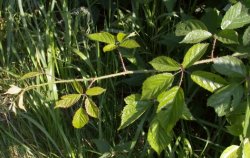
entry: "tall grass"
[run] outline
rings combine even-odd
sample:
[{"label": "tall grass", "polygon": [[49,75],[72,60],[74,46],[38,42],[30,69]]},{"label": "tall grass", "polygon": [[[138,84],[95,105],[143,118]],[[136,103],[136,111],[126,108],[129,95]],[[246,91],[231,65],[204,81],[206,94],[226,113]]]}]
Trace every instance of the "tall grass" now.
[{"label": "tall grass", "polygon": [[[61,96],[75,91],[73,84],[52,84],[29,91],[25,93],[25,105],[27,112],[15,108],[15,102],[18,98],[11,98],[3,94],[13,82],[20,87],[63,79],[69,79],[100,76],[123,71],[116,53],[102,53],[102,45],[89,41],[85,35],[91,33],[104,30],[113,33],[124,31],[128,33],[135,32],[139,35],[137,39],[142,47],[136,51],[130,52],[122,51],[127,69],[143,69],[148,68],[147,62],[157,55],[171,55],[178,60],[178,56],[182,56],[179,51],[173,52],[174,46],[165,45],[174,29],[176,24],[180,19],[175,12],[171,12],[164,1],[133,1],[129,2],[105,0],[61,1],[56,0],[46,1],[23,0],[9,1],[0,0],[0,22],[3,27],[0,31],[0,87],[1,94],[0,103],[0,157],[6,158],[13,157],[103,157],[113,156],[118,157],[152,157],[156,156],[146,141],[146,134],[148,126],[148,121],[150,114],[144,116],[144,118],[135,125],[117,132],[120,122],[121,111],[124,105],[123,98],[135,91],[139,93],[141,84],[147,75],[133,75],[129,77],[120,77],[99,81],[95,84],[107,88],[107,92],[96,99],[101,112],[99,120],[91,120],[87,126],[79,130],[72,128],[71,121],[75,109],[80,103],[71,109],[61,110],[54,109],[55,102]],[[212,157],[220,152],[223,148],[222,143],[228,136],[223,128],[224,120],[220,120],[222,126],[216,126],[213,119],[203,121],[208,118],[204,115],[204,120],[199,120],[195,123],[180,122],[176,129],[176,138],[165,153],[166,157]],[[44,74],[25,81],[18,79],[22,75],[33,71],[40,72]],[[191,96],[201,91],[192,87],[186,87],[185,91]],[[189,101],[193,104],[189,108],[195,113],[204,110],[204,106],[196,111],[197,103]],[[183,8],[191,14],[196,2],[190,2],[188,8]],[[90,83],[79,83],[86,88]],[[182,9],[177,8],[177,13]]]}]

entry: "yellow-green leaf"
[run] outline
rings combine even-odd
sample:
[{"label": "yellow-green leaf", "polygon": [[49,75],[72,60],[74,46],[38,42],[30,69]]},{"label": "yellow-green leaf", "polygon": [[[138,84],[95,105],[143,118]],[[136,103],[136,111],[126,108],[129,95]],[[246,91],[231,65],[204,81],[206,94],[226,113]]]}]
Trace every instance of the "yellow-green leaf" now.
[{"label": "yellow-green leaf", "polygon": [[85,108],[88,115],[95,118],[98,118],[99,113],[99,109],[98,108],[94,102],[91,98],[86,98],[85,103]]},{"label": "yellow-green leaf", "polygon": [[109,45],[105,45],[103,48],[103,52],[107,52],[110,51],[115,50],[118,46],[114,44],[107,44]]},{"label": "yellow-green leaf", "polygon": [[30,72],[25,74],[19,79],[22,80],[30,78],[35,77],[39,75],[40,75],[44,74],[40,72]]},{"label": "yellow-green leaf", "polygon": [[155,70],[162,71],[176,71],[180,69],[180,64],[176,61],[173,59],[169,57],[164,56],[161,56],[157,57],[151,61],[149,62],[153,67]]},{"label": "yellow-green leaf", "polygon": [[130,39],[129,39],[127,40],[122,41],[119,45],[120,47],[129,48],[136,48],[141,46],[134,40]]},{"label": "yellow-green leaf", "polygon": [[117,38],[118,42],[122,42],[123,40],[123,39],[128,35],[121,32],[120,32],[117,34]]},{"label": "yellow-green leaf", "polygon": [[102,42],[110,44],[115,44],[115,39],[114,35],[111,34],[107,32],[102,32],[98,33],[95,33],[87,35],[87,37],[91,39],[92,40],[100,42]]},{"label": "yellow-green leaf", "polygon": [[194,31],[189,32],[180,43],[198,43],[207,39],[211,37],[212,35],[211,33],[205,30],[192,30]]},{"label": "yellow-green leaf", "polygon": [[227,147],[223,152],[220,157],[221,158],[241,158],[241,151],[239,146],[235,145],[230,145],[232,146]]},{"label": "yellow-green leaf", "polygon": [[106,89],[104,89],[101,87],[94,87],[87,89],[86,94],[90,96],[94,96],[99,95],[106,91]]},{"label": "yellow-green leaf", "polygon": [[68,94],[70,95],[65,95],[61,97],[61,100],[57,101],[56,104],[55,108],[67,108],[72,106],[81,98],[81,94]]},{"label": "yellow-green leaf", "polygon": [[81,128],[85,126],[88,122],[89,121],[89,117],[88,116],[83,108],[79,108],[75,113],[73,117],[72,124],[75,128]]}]

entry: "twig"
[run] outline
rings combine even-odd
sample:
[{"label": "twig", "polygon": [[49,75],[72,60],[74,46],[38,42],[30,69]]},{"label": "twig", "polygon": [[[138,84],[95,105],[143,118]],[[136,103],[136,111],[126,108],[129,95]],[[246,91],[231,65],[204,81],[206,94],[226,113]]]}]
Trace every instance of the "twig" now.
[{"label": "twig", "polygon": [[122,55],[118,49],[119,56],[122,64],[123,70],[125,73],[127,70],[124,63]]},{"label": "twig", "polygon": [[215,38],[214,38],[211,52],[211,58],[213,61],[214,57],[214,52],[216,44],[217,39]]},{"label": "twig", "polygon": [[180,65],[181,69],[181,75],[179,85],[180,88],[182,83],[183,82],[184,72],[185,71],[182,65]]}]

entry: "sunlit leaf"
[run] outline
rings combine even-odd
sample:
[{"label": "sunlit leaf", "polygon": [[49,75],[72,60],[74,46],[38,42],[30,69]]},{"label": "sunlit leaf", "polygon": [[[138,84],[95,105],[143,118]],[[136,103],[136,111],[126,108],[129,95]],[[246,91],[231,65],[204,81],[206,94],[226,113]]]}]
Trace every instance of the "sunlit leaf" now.
[{"label": "sunlit leaf", "polygon": [[87,35],[87,37],[91,39],[92,40],[100,42],[102,42],[110,44],[115,44],[115,39],[114,35],[111,34],[107,32],[102,32],[98,33],[95,33]]},{"label": "sunlit leaf", "polygon": [[194,31],[189,32],[180,43],[198,43],[207,39],[211,37],[212,35],[211,33],[205,30],[192,30]]},{"label": "sunlit leaf", "polygon": [[143,82],[142,91],[142,98],[140,99],[145,100],[155,98],[156,98],[156,96],[169,87],[170,87],[173,81],[174,77],[172,74],[168,73],[164,73],[160,74],[154,75],[150,77],[149,77]]},{"label": "sunlit leaf", "polygon": [[88,89],[87,88],[86,94],[90,96],[94,96],[99,95],[105,92],[107,90],[102,88],[103,87],[93,87]]},{"label": "sunlit leaf", "polygon": [[72,106],[80,99],[82,95],[80,94],[68,94],[70,95],[65,95],[61,97],[61,100],[57,101],[56,104],[55,108],[67,108]]},{"label": "sunlit leaf", "polygon": [[196,44],[191,47],[187,52],[184,57],[183,62],[182,64],[184,68],[187,68],[191,66],[202,57],[205,53],[207,49],[209,44],[205,43],[198,43],[200,44]]},{"label": "sunlit leaf", "polygon": [[245,138],[243,142],[243,146],[242,157],[245,158],[249,158],[250,156],[250,145],[249,138]]},{"label": "sunlit leaf", "polygon": [[213,92],[217,89],[225,85],[226,83],[227,85],[227,81],[220,76],[212,73],[211,72],[199,71],[194,71],[191,75],[191,79],[200,86],[207,90],[211,92]]},{"label": "sunlit leaf", "polygon": [[73,84],[73,86],[75,89],[79,94],[83,94],[84,93],[82,85],[78,82],[76,81],[74,81]]},{"label": "sunlit leaf", "polygon": [[131,95],[126,97],[125,100],[126,104],[127,104],[124,108],[122,112],[121,123],[119,130],[124,128],[131,124],[136,120],[150,107],[151,103],[147,101],[143,101],[139,99],[142,97],[138,94],[133,94]]},{"label": "sunlit leaf", "polygon": [[205,24],[198,20],[192,19],[188,20],[187,20],[183,22],[178,23],[176,27],[176,31],[175,32],[176,36],[183,36],[187,35],[190,32],[194,30],[207,30],[207,26],[206,28]]},{"label": "sunlit leaf", "polygon": [[216,33],[215,38],[221,42],[225,44],[239,44],[238,37],[238,33],[236,31],[232,30],[221,30],[217,35]]},{"label": "sunlit leaf", "polygon": [[225,86],[216,91],[214,94],[209,97],[207,101],[207,105],[213,107],[218,115],[219,116],[223,116],[227,114],[237,108],[237,107],[240,103],[243,95],[244,90],[241,85],[240,85],[236,83],[232,83],[232,84]]},{"label": "sunlit leaf", "polygon": [[88,115],[95,118],[98,118],[99,114],[99,109],[92,99],[87,97],[85,101],[85,108]]},{"label": "sunlit leaf", "polygon": [[129,39],[127,40],[122,41],[119,45],[120,47],[129,48],[136,48],[141,46],[134,40],[130,39]]},{"label": "sunlit leaf", "polygon": [[12,94],[12,95],[20,93],[22,90],[22,89],[14,85],[10,85],[11,87],[3,94]]},{"label": "sunlit leaf", "polygon": [[75,113],[73,117],[72,124],[75,128],[81,128],[83,127],[88,123],[89,119],[89,118],[84,109],[80,107]]},{"label": "sunlit leaf", "polygon": [[161,56],[157,57],[151,61],[149,62],[153,67],[155,70],[162,71],[176,71],[180,69],[180,64],[173,59],[165,56]]},{"label": "sunlit leaf", "polygon": [[220,157],[221,158],[241,158],[241,151],[239,146],[235,145],[230,145],[232,146],[227,147],[223,152]]},{"label": "sunlit leaf", "polygon": [[242,77],[246,76],[246,70],[245,66],[242,61],[235,57],[231,56],[226,56],[224,57],[216,58],[213,65],[214,69],[221,74],[231,77]]},{"label": "sunlit leaf", "polygon": [[24,80],[30,78],[38,76],[44,73],[38,72],[30,72],[25,74],[20,78],[20,80]]},{"label": "sunlit leaf", "polygon": [[221,27],[223,30],[226,29],[234,29],[242,27],[247,24],[250,23],[250,16],[248,12],[248,8],[247,8],[239,2],[234,5],[230,7],[230,8],[226,13],[222,20]]},{"label": "sunlit leaf", "polygon": [[248,27],[245,31],[243,35],[243,45],[246,46],[250,46],[250,26],[248,26]]},{"label": "sunlit leaf", "polygon": [[127,35],[127,34],[120,32],[117,34],[117,38],[118,42],[122,42],[123,40]]},{"label": "sunlit leaf", "polygon": [[188,120],[195,120],[195,119],[189,109],[186,104],[183,106],[183,110],[182,114],[181,119]]},{"label": "sunlit leaf", "polygon": [[115,50],[118,46],[114,44],[107,44],[109,45],[105,45],[103,48],[103,52],[107,52],[110,51]]},{"label": "sunlit leaf", "polygon": [[148,132],[147,139],[151,147],[156,151],[158,155],[165,149],[166,149],[170,142],[171,142],[172,138],[172,137],[170,132],[166,132],[157,119],[154,119],[151,123]]}]

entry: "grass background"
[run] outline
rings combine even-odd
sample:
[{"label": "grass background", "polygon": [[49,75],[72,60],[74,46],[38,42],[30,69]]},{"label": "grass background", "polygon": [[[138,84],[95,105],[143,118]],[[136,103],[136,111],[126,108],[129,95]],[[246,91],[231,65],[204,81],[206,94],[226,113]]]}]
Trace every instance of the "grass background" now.
[{"label": "grass background", "polygon": [[[55,102],[60,96],[75,92],[73,84],[52,84],[25,93],[25,104],[27,112],[15,108],[15,102],[18,98],[12,98],[3,94],[10,85],[14,84],[20,87],[63,79],[69,79],[100,76],[123,71],[117,53],[102,53],[102,44],[87,40],[86,34],[102,31],[107,31],[114,34],[121,31],[127,33],[136,32],[138,35],[136,40],[140,43],[141,48],[131,51],[122,51],[128,70],[151,69],[147,62],[160,55],[167,55],[179,61],[183,58],[183,53],[188,47],[178,45],[178,39],[173,36],[175,26],[181,19],[200,18],[205,8],[212,7],[222,8],[229,2],[223,0],[219,3],[197,0],[178,0],[174,5],[174,0],[167,2],[161,0],[157,1],[151,0],[122,1],[116,0],[53,0],[49,1],[41,0],[0,0],[0,120],[0,157],[6,158],[13,157],[127,157],[157,157],[146,141],[146,136],[149,118],[145,118],[146,122],[143,126],[139,121],[124,130],[116,131],[120,123],[121,112],[124,106],[123,98],[132,93],[140,92],[140,88],[143,81],[147,76],[146,74],[126,76],[98,81],[96,84],[107,89],[105,94],[95,98],[101,112],[100,120],[92,119],[88,125],[82,129],[74,129],[70,123],[75,110],[82,104],[80,103],[69,109],[65,110],[54,109]],[[188,106],[197,120],[192,122],[180,121],[175,128],[175,138],[161,157],[218,157],[225,147],[238,140],[227,133],[224,127],[226,119],[217,117],[212,109],[206,107],[206,98],[209,94],[192,83],[190,79],[186,76],[183,88],[187,97]],[[19,80],[19,76],[32,71],[38,71],[45,74],[36,78],[23,81]],[[90,83],[86,82],[81,85],[87,87]]]}]

